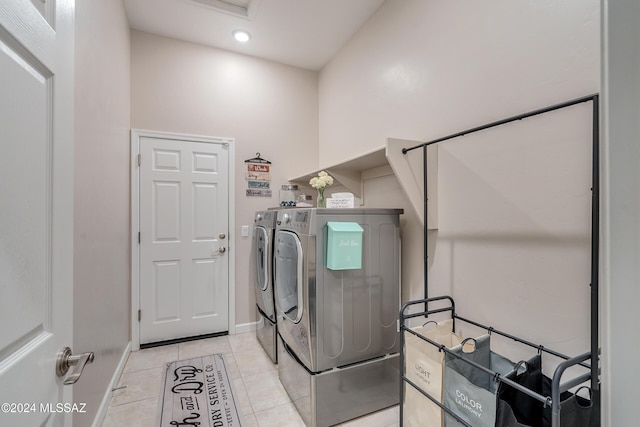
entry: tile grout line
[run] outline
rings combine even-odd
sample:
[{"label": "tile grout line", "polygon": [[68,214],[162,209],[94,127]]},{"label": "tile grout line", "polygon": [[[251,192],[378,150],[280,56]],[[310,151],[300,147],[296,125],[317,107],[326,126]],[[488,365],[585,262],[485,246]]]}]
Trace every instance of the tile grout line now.
[{"label": "tile grout line", "polygon": [[[172,362],[168,362],[160,366],[151,367],[135,370],[127,371],[123,371],[122,376],[121,374],[120,380],[125,374],[129,374],[141,372],[148,371],[156,369],[163,369],[167,366],[165,365]],[[126,370],[126,365],[125,368]]]},{"label": "tile grout line", "polygon": [[241,381],[245,391],[246,396],[247,394],[247,399],[252,412],[250,414],[255,416],[255,409],[253,405],[252,401],[248,394],[246,385],[243,377],[239,377],[240,381]]},{"label": "tile grout line", "polygon": [[130,401],[117,404],[113,404],[113,398],[112,400],[112,404],[111,402],[110,407],[118,407],[133,403],[137,403],[149,400],[158,399],[161,397],[159,395],[155,397],[146,397],[141,399],[135,400]]}]

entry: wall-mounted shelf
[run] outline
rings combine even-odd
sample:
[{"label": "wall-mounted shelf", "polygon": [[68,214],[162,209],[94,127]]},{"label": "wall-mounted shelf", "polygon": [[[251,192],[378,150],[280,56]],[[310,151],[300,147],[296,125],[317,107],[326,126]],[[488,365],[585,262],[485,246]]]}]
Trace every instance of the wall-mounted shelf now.
[{"label": "wall-mounted shelf", "polygon": [[[309,180],[317,175],[319,171],[325,171],[331,175],[337,183],[343,186],[357,197],[363,198],[363,188],[362,184],[363,180],[367,178],[367,171],[383,167],[389,166],[385,153],[385,147],[381,147],[353,158],[351,158],[337,164],[325,167],[298,177],[291,178],[289,181],[304,186],[309,187]],[[393,174],[390,170],[385,174]]]},{"label": "wall-mounted shelf", "polygon": [[[388,138],[385,146],[374,149],[359,156],[348,159],[340,163],[325,167],[298,177],[291,178],[289,181],[310,189],[309,180],[316,176],[318,172],[324,170],[333,177],[336,185],[341,185],[356,196],[364,200],[364,180],[389,175],[395,175],[404,191],[420,222],[424,224],[423,173],[424,169],[421,156],[407,156],[401,151],[404,146],[417,144],[420,142]],[[437,213],[437,147],[433,146],[428,149],[428,176],[429,198],[428,229],[437,229]]]}]

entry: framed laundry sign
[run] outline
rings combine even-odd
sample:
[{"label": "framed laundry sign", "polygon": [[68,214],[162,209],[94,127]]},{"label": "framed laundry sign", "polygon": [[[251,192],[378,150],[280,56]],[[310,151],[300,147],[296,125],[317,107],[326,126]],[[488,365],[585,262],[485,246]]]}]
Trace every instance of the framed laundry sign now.
[{"label": "framed laundry sign", "polygon": [[246,167],[245,178],[247,182],[246,197],[272,197],[272,192],[270,188],[271,174],[271,162],[262,158],[259,152],[257,152],[256,157],[245,160]]}]

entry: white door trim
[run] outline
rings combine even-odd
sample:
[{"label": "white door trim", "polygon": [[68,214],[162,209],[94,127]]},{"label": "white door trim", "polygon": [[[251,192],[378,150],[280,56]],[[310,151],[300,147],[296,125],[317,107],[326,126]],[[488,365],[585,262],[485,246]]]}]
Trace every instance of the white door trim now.
[{"label": "white door trim", "polygon": [[140,349],[140,341],[139,326],[137,318],[140,307],[140,270],[139,266],[140,258],[138,238],[138,233],[140,229],[139,208],[140,196],[139,189],[140,175],[139,177],[138,155],[140,151],[140,138],[147,137],[185,141],[211,143],[227,143],[229,147],[229,212],[228,254],[229,264],[229,298],[228,326],[230,335],[235,333],[235,207],[235,140],[231,138],[225,138],[164,132],[136,129],[131,129],[131,136],[131,272],[131,349],[135,351]]}]

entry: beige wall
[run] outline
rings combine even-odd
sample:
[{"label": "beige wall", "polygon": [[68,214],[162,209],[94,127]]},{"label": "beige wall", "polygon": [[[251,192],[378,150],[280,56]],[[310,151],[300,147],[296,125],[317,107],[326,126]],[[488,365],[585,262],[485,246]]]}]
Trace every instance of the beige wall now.
[{"label": "beige wall", "polygon": [[[225,51],[132,30],[131,61],[131,124],[132,128],[235,138],[236,158],[235,171],[236,191],[235,219],[236,229],[229,232],[236,249],[236,326],[255,321],[255,301],[252,288],[248,282],[250,237],[240,237],[241,225],[252,225],[255,211],[274,207],[279,203],[278,190],[288,179],[317,168],[318,148],[317,73]],[[256,151],[272,162],[272,198],[250,198],[245,196],[244,160],[255,156]]]},{"label": "beige wall", "polygon": [[129,31],[127,20],[121,1],[77,1],[76,10],[75,124],[74,270],[74,353],[94,351],[96,361],[86,368],[81,379],[74,387],[74,401],[86,403],[87,413],[74,415],[74,426],[91,425],[129,340],[130,320],[129,179],[130,77]]},{"label": "beige wall", "polygon": [[331,164],[383,145],[387,137],[420,140],[438,137],[472,126],[598,90],[599,42],[599,5],[597,0],[574,0],[559,2],[544,0],[521,2],[494,0],[487,2],[407,0],[386,2],[370,20],[320,72],[320,165]]},{"label": "beige wall", "polygon": [[[320,73],[319,98],[320,165],[331,164],[383,145],[387,137],[426,141],[506,117],[599,91],[599,4],[597,0],[541,1],[518,2],[499,0],[487,2],[406,0],[387,2]],[[452,294],[462,315],[575,355],[588,350],[590,134],[589,105],[458,139],[439,146],[438,182],[439,228],[431,233],[430,296]],[[411,212],[403,218],[403,299],[422,297],[422,229]],[[392,176],[365,184],[367,206],[379,203],[403,204],[400,198],[387,203],[381,189],[398,187]]]}]

